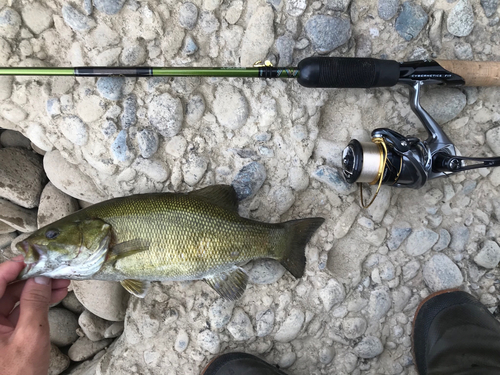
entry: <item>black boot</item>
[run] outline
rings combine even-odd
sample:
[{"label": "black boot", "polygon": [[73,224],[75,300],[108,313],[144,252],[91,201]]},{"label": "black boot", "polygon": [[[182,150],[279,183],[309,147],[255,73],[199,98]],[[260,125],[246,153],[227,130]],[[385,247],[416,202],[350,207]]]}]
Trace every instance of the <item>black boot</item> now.
[{"label": "black boot", "polygon": [[454,290],[435,293],[422,302],[416,312],[413,324],[413,351],[415,364],[420,375],[442,375],[446,374],[461,375],[479,375],[500,374],[500,324],[493,316],[486,307],[469,294],[461,291]]},{"label": "black boot", "polygon": [[273,366],[255,356],[244,353],[226,353],[215,358],[204,370],[201,375],[287,375]]}]

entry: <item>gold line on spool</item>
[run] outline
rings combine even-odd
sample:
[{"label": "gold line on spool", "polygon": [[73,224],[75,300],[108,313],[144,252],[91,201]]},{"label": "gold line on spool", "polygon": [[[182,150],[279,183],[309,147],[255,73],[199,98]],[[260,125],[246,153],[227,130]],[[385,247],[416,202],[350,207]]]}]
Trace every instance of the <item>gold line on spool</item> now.
[{"label": "gold line on spool", "polygon": [[360,187],[360,191],[361,203],[362,207],[366,209],[371,206],[378,194],[380,190],[382,183],[385,169],[387,161],[388,152],[387,147],[383,138],[373,138],[372,141],[383,148],[380,153],[381,162],[380,163],[377,175],[377,177],[370,185],[376,184],[378,179],[378,186],[376,191],[370,202],[366,205],[364,204],[362,183],[357,183]]}]

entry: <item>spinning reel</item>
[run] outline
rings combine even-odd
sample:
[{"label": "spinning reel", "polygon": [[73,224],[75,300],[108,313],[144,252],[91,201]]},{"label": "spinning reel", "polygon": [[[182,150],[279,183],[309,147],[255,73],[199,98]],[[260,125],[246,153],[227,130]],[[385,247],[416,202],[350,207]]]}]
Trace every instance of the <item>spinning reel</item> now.
[{"label": "spinning reel", "polygon": [[[460,76],[446,71],[435,62],[424,61],[415,67],[415,62],[401,64],[401,77],[399,82],[410,86],[410,104],[412,109],[427,130],[428,138],[424,140],[411,136],[405,136],[393,130],[386,128],[378,128],[371,132],[372,142],[361,142],[353,138],[343,152],[342,159],[343,175],[348,183],[367,183],[371,185],[379,185],[370,203],[365,205],[363,201],[363,191],[361,186],[361,199],[363,207],[367,208],[373,201],[379,192],[381,185],[417,189],[422,187],[428,180],[453,174],[461,171],[486,167],[500,166],[500,157],[478,158],[458,156],[454,145],[439,125],[422,107],[419,100],[421,92],[423,86],[431,84],[452,85],[463,85],[464,82]],[[465,161],[475,161],[473,165],[465,165]]]}]

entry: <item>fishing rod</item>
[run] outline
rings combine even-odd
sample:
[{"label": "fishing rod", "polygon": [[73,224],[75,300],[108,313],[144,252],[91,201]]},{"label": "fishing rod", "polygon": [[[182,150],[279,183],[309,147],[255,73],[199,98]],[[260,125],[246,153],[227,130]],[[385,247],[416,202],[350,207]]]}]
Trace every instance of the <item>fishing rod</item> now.
[{"label": "fishing rod", "polygon": [[[390,185],[395,187],[420,188],[429,180],[476,168],[500,166],[500,157],[478,158],[458,156],[454,145],[439,125],[420,105],[420,96],[424,85],[455,86],[500,86],[500,62],[459,61],[451,60],[427,60],[407,62],[369,58],[331,57],[309,57],[300,61],[297,67],[275,67],[268,61],[255,63],[253,67],[244,68],[234,67],[114,67],[36,68],[24,67],[0,68],[0,75],[101,77],[106,76],[145,77],[160,76],[183,77],[195,76],[204,77],[273,78],[296,79],[300,85],[311,88],[363,88],[390,87],[400,83],[410,87],[410,106],[424,126],[428,134],[428,139],[422,140],[413,136],[406,136],[387,128],[379,128],[372,131],[371,142],[363,142],[353,139],[344,150],[342,156],[342,174],[348,183],[359,183],[363,208],[368,207],[376,197],[382,185]],[[364,204],[361,183],[367,183],[378,187],[369,204]],[[465,165],[465,161],[476,162],[471,165]]]}]

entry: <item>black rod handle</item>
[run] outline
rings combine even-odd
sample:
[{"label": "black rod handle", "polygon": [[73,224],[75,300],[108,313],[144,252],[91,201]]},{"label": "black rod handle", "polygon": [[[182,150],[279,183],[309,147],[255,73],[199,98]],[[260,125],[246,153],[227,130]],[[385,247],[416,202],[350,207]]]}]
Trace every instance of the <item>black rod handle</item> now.
[{"label": "black rod handle", "polygon": [[382,87],[393,86],[397,84],[400,77],[400,66],[398,62],[391,60],[382,60],[371,58],[320,57],[308,57],[299,62],[298,67],[300,72],[298,80],[299,84],[306,87],[323,88],[359,88]]}]

